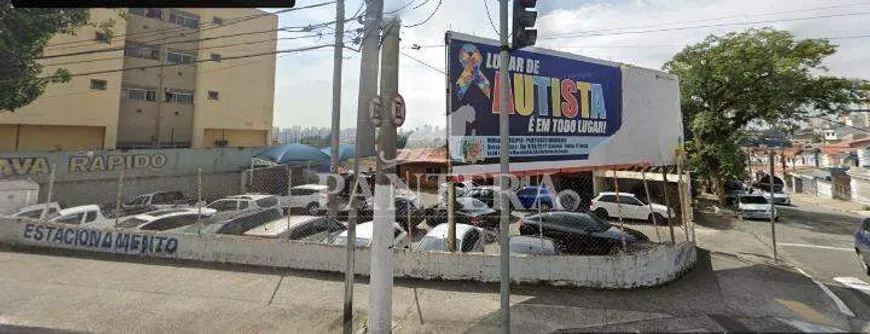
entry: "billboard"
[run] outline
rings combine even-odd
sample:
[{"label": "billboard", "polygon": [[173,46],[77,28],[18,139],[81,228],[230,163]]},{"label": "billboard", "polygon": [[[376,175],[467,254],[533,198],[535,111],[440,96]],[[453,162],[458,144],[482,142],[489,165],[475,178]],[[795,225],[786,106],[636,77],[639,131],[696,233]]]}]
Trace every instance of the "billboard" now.
[{"label": "billboard", "polygon": [[[508,109],[510,114],[510,144],[509,153],[512,171],[561,168],[664,161],[668,146],[676,147],[680,131],[679,98],[676,78],[666,73],[641,69],[641,76],[654,74],[665,81],[666,93],[655,98],[660,100],[645,99],[647,105],[636,108],[629,106],[631,117],[639,116],[668,117],[671,123],[664,132],[657,130],[645,132],[656,136],[665,135],[672,145],[658,140],[650,141],[661,147],[650,147],[650,154],[614,158],[606,153],[614,148],[612,138],[625,130],[626,101],[632,102],[635,97],[626,95],[625,89],[633,84],[625,80],[636,80],[637,70],[621,64],[548,50],[531,48],[510,52]],[[499,141],[499,94],[498,75],[499,51],[498,42],[448,31],[446,35],[448,103],[448,137],[449,149],[455,172],[496,172],[501,148]],[[641,88],[628,94],[645,94]],[[666,101],[662,107],[667,111],[657,110],[661,101]]]}]

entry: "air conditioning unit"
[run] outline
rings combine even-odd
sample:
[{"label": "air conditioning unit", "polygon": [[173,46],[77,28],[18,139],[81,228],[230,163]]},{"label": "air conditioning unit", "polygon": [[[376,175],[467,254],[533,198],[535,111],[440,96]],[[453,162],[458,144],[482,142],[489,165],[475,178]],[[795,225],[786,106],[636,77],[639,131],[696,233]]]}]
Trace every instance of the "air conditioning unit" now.
[{"label": "air conditioning unit", "polygon": [[216,140],[215,142],[215,145],[218,147],[227,147],[228,145],[228,141],[224,139],[220,140]]}]

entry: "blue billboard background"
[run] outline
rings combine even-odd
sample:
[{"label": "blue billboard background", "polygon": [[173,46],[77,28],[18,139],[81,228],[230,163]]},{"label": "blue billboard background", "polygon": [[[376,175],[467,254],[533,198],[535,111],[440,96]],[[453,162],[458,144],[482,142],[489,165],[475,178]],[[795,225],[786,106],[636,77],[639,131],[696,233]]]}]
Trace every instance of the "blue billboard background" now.
[{"label": "blue billboard background", "polygon": [[[520,50],[511,52],[511,69],[509,73],[511,106],[516,113],[510,114],[511,162],[574,160],[587,160],[591,149],[620,128],[622,116],[622,77],[620,68],[569,58]],[[448,115],[451,158],[458,164],[489,164],[498,162],[499,148],[499,114],[493,111],[493,101],[499,96],[496,87],[499,49],[495,41],[484,43],[464,39],[448,32],[447,39],[447,61],[449,102]]]}]

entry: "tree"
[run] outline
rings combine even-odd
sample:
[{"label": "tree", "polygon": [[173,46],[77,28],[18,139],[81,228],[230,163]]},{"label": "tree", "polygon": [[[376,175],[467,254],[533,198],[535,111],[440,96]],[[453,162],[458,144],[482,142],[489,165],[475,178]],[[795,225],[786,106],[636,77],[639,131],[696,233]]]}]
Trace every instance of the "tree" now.
[{"label": "tree", "polygon": [[48,83],[70,82],[71,76],[70,72],[62,68],[48,75],[43,75],[38,59],[43,55],[43,49],[55,34],[75,34],[76,29],[86,25],[90,25],[103,29],[107,36],[113,35],[110,29],[114,24],[113,20],[97,23],[89,23],[89,9],[83,8],[13,8],[9,1],[0,1],[0,112],[13,111],[32,102],[44,92]]},{"label": "tree", "polygon": [[836,46],[828,41],[817,39],[795,40],[791,33],[767,28],[727,34],[723,36],[709,36],[703,42],[686,47],[662,67],[680,78],[681,103],[686,134],[686,150],[689,155],[689,162],[699,176],[708,178],[721,203],[725,204],[723,186],[725,179],[736,178],[745,173],[745,156],[739,147],[745,127],[752,122],[786,128],[811,117],[847,111],[851,104],[868,99],[867,91],[870,87],[866,80],[840,78],[823,74],[828,70],[821,64],[824,58],[836,53]]}]

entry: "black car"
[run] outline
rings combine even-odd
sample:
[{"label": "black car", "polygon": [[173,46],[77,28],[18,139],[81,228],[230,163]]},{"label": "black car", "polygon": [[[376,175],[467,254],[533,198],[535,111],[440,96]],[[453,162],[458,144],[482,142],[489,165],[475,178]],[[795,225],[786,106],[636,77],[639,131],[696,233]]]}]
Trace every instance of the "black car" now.
[{"label": "black car", "polygon": [[[472,225],[484,228],[497,228],[499,225],[500,211],[492,208],[482,201],[471,197],[462,197],[456,199],[455,212],[455,223]],[[448,221],[448,212],[446,204],[437,204],[426,209],[425,213],[427,225],[433,227]]]},{"label": "black car", "polygon": [[285,218],[281,209],[275,207],[263,209],[262,208],[240,211],[218,213],[203,221],[202,224],[195,224],[169,230],[167,232],[180,233],[215,234],[236,235],[242,235],[247,231],[259,226]]},{"label": "black car", "polygon": [[557,241],[563,253],[576,254],[596,254],[601,255],[614,253],[622,247],[623,236],[627,245],[648,241],[648,237],[638,231],[630,229],[623,230],[610,224],[587,213],[573,212],[548,212],[525,217],[522,221],[520,228],[520,234],[533,236],[540,235]]},{"label": "black car", "polygon": [[[403,197],[396,197],[394,200],[396,222],[408,231],[409,216],[411,223],[415,226],[423,221],[424,217],[424,210],[420,209],[413,201]],[[360,196],[354,203],[357,207],[357,212],[358,222],[364,222],[373,220],[374,212],[374,203],[370,200],[365,200],[364,196]],[[336,213],[336,220],[341,221],[348,221],[350,216],[351,208],[350,203],[348,201],[340,207]],[[317,215],[328,215],[328,210],[323,208],[318,210]]]}]

